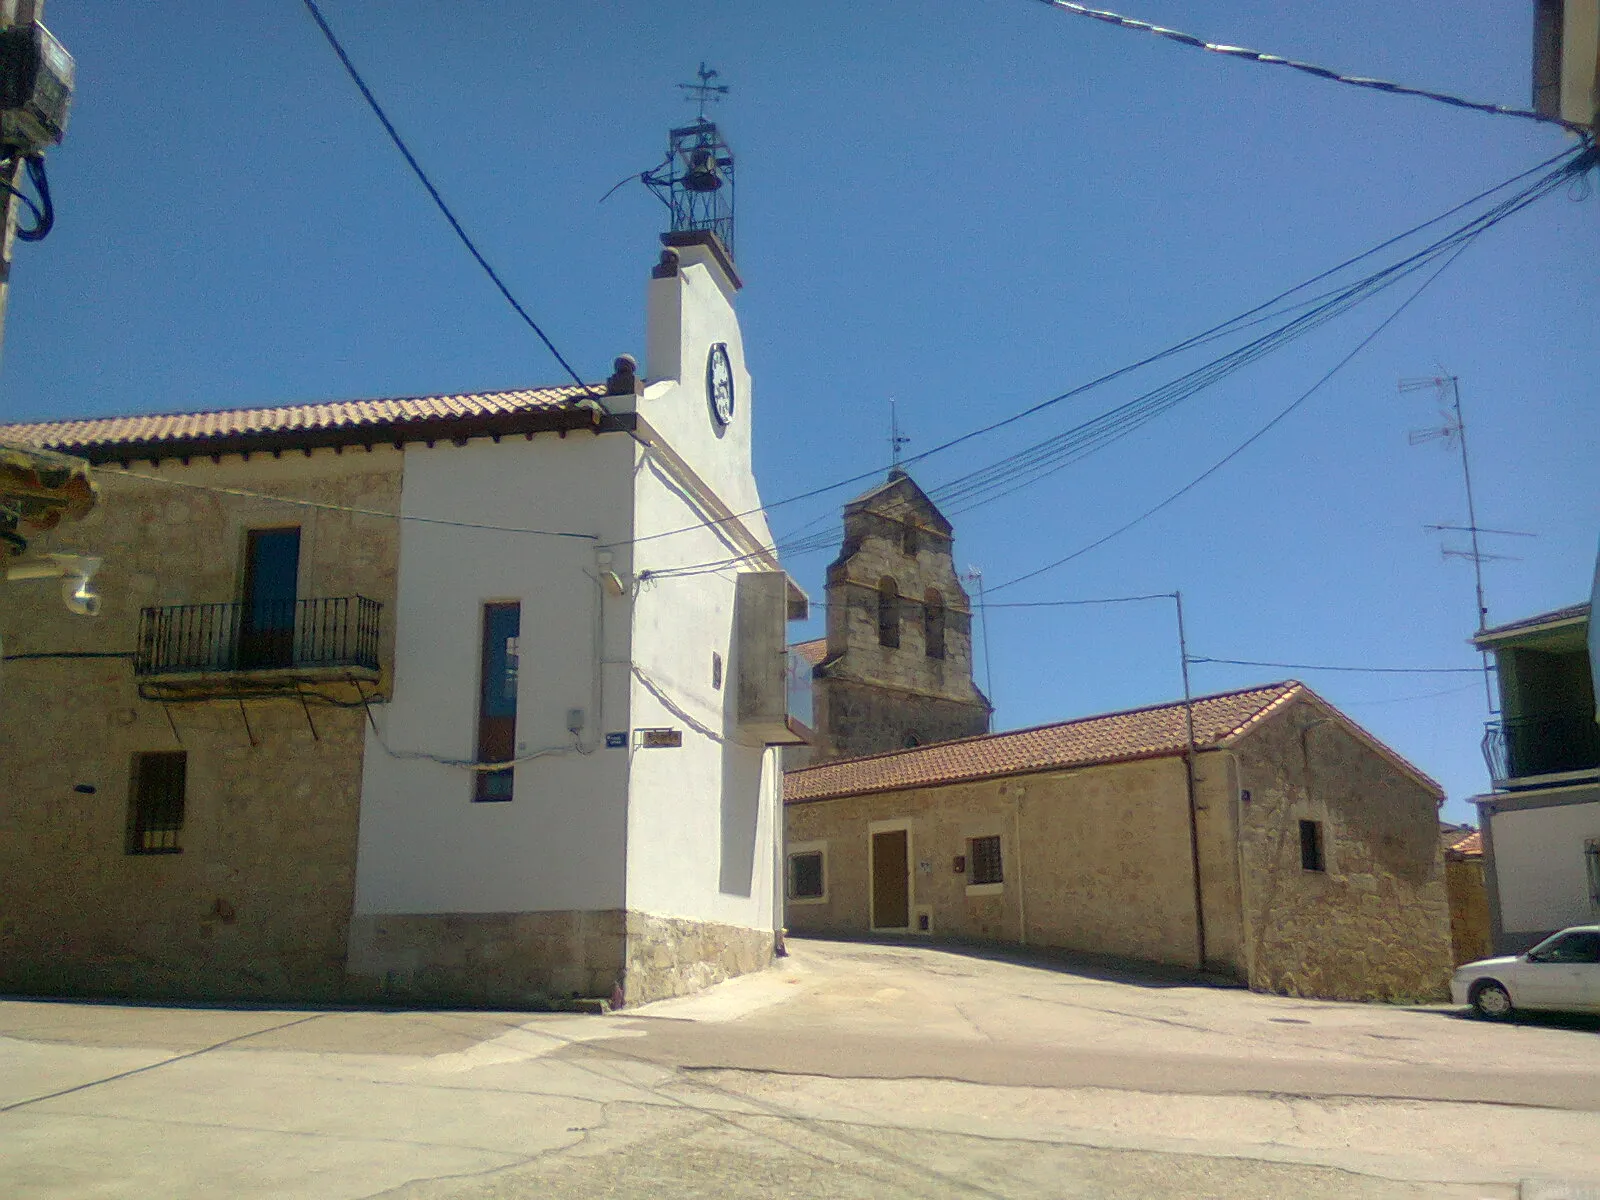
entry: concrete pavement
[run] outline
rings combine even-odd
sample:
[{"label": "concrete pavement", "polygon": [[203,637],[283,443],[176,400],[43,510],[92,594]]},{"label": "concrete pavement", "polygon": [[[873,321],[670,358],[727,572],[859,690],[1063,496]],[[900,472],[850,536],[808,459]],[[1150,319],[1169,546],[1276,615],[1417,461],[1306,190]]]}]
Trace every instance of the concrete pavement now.
[{"label": "concrete pavement", "polygon": [[245,1010],[24,1001],[0,1002],[0,1194],[19,1197],[400,1197],[435,1200],[547,1196],[938,1196],[1515,1197],[1524,1180],[1600,1178],[1600,1022],[1561,1018],[1494,1027],[1436,1009],[1324,1004],[918,947],[804,942],[776,969],[701,994],[604,1017],[485,1013]]}]

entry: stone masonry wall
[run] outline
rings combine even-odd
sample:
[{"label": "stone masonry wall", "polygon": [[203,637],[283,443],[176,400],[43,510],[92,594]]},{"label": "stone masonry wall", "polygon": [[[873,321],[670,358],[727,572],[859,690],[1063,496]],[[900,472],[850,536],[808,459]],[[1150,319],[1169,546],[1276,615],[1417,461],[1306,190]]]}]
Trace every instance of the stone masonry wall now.
[{"label": "stone masonry wall", "polygon": [[[0,677],[0,740],[6,758],[0,804],[0,990],[189,997],[334,998],[341,990],[353,892],[365,716],[362,710],[294,698],[159,703],[140,699],[128,659],[41,658],[7,663]],[[88,519],[33,538],[33,551],[76,550],[102,555],[102,615],[90,620],[67,613],[53,581],[0,585],[0,633],[8,654],[74,651],[127,654],[135,648],[141,606],[234,601],[240,594],[245,530],[295,524],[302,526],[301,596],[365,595],[384,603],[383,662],[389,662],[397,542],[392,521],[126,478],[108,467],[97,471],[102,501]],[[182,480],[393,512],[399,505],[400,455],[386,449],[348,453],[163,465],[159,472]],[[187,751],[186,805],[179,854],[129,855],[125,844],[135,752]]]},{"label": "stone masonry wall", "polygon": [[989,716],[985,707],[922,694],[894,690],[844,679],[827,679],[814,682],[814,710],[827,739],[827,754],[814,757],[811,762],[825,761],[825,757],[849,757],[987,733]]},{"label": "stone masonry wall", "polygon": [[1446,860],[1445,868],[1450,914],[1451,940],[1453,963],[1458,965],[1493,955],[1492,929],[1483,858]]},{"label": "stone masonry wall", "polygon": [[[1321,706],[1303,698],[1273,716],[1237,744],[1239,784],[1251,797],[1241,805],[1241,859],[1245,883],[1246,947],[1252,989],[1344,1000],[1398,1000],[1442,997],[1451,969],[1449,910],[1437,830],[1437,794],[1371,748]],[[1300,820],[1322,821],[1327,870],[1319,872],[1301,868]]]},{"label": "stone masonry wall", "polygon": [[762,970],[772,963],[775,945],[774,931],[666,917],[630,910],[626,915],[627,942],[624,987],[625,1003],[632,1005],[691,993],[737,975]]},{"label": "stone masonry wall", "polygon": [[[794,933],[859,934],[869,931],[869,822],[905,819],[911,828],[912,907],[929,906],[933,935],[995,940],[1193,966],[1196,946],[1186,793],[1181,759],[1167,758],[789,805],[786,809],[786,844],[826,843],[825,901],[789,901],[785,924]],[[998,887],[968,887],[967,876],[954,870],[955,856],[967,854],[969,837],[1001,837],[1003,883]],[[1223,880],[1234,875],[1230,835],[1202,827],[1202,874]],[[1219,946],[1226,947],[1237,919],[1224,882],[1206,904]]]}]

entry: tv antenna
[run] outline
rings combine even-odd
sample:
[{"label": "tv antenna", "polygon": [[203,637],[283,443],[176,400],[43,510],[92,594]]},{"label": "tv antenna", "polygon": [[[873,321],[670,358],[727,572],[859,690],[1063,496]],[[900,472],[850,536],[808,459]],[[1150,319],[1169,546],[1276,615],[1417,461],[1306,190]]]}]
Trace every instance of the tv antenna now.
[{"label": "tv antenna", "polygon": [[[1433,391],[1439,404],[1439,424],[1408,431],[1408,443],[1414,446],[1436,442],[1459,450],[1468,517],[1467,525],[1431,524],[1424,527],[1434,533],[1467,533],[1469,541],[1468,549],[1441,545],[1443,557],[1465,559],[1473,564],[1477,611],[1477,631],[1482,632],[1489,623],[1483,581],[1482,564],[1487,561],[1515,561],[1513,556],[1485,552],[1481,547],[1480,535],[1534,537],[1531,533],[1479,527],[1476,517],[1464,418],[1462,412],[1458,377],[1448,374],[1441,367],[1439,375],[1401,380],[1398,386],[1401,393]],[[1496,710],[1488,652],[1481,651],[1487,705],[1491,714]]]}]

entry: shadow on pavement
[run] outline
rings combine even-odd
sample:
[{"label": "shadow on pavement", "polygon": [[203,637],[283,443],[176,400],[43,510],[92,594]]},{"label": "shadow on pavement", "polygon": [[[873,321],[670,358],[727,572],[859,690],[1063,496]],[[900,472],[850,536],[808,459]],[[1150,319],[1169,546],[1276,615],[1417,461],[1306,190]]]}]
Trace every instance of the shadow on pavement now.
[{"label": "shadow on pavement", "polygon": [[1450,1019],[1476,1023],[1491,1027],[1496,1025],[1563,1030],[1584,1033],[1600,1033],[1600,1015],[1577,1013],[1518,1010],[1507,1021],[1492,1021],[1479,1017],[1471,1008],[1417,1008],[1418,1012],[1431,1012]]},{"label": "shadow on pavement", "polygon": [[877,946],[938,951],[956,957],[1017,965],[1106,982],[1113,982],[1148,988],[1209,987],[1242,989],[1244,984],[1232,976],[1167,965],[1079,951],[1015,946],[942,937],[933,938],[901,935],[844,936],[807,934],[802,937],[791,937],[789,941],[861,946]]}]

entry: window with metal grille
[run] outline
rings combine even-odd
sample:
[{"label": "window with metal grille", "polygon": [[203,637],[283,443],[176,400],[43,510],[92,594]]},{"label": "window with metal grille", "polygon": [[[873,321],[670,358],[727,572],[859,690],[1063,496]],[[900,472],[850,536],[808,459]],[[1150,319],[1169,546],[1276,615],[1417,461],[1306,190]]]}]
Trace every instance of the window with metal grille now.
[{"label": "window with metal grille", "polygon": [[1299,824],[1301,847],[1301,861],[1303,870],[1321,872],[1326,871],[1322,823],[1314,820],[1301,820]]},{"label": "window with metal grille", "polygon": [[181,852],[180,838],[185,812],[186,752],[136,753],[133,758],[126,850],[130,854],[164,854]]},{"label": "window with metal grille", "polygon": [[789,889],[788,894],[791,899],[815,899],[825,896],[825,880],[824,855],[822,851],[810,851],[789,855]]},{"label": "window with metal grille", "polygon": [[969,883],[973,885],[998,884],[1003,881],[1001,838],[997,835],[969,839],[969,862],[970,872]]}]

